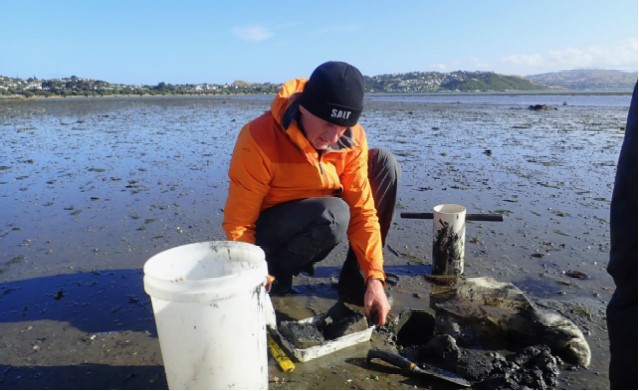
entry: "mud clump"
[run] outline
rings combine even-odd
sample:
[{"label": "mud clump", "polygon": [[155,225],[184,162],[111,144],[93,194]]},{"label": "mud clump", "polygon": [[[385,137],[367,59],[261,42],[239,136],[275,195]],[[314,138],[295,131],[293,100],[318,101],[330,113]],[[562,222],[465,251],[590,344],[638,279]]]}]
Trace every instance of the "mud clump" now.
[{"label": "mud clump", "polygon": [[317,325],[313,323],[304,323],[288,321],[280,323],[280,331],[285,338],[293,344],[296,348],[303,349],[319,345],[325,341],[323,334],[319,330]]},{"label": "mud clump", "polygon": [[[396,326],[393,330],[398,349],[402,355],[421,366],[434,366],[455,373],[472,383],[474,389],[549,389],[557,386],[562,361],[553,355],[550,347],[542,344],[530,346],[514,351],[501,346],[501,350],[486,350],[485,346],[463,342],[461,347],[452,335],[440,332],[429,335],[427,330],[431,330],[435,320],[429,318],[429,312],[421,310],[409,310],[402,313],[396,321]],[[512,353],[504,356],[506,351]]]},{"label": "mud clump", "polygon": [[488,378],[476,384],[473,388],[482,389],[520,389],[524,388],[545,390],[553,388],[558,385],[559,365],[559,360],[551,354],[550,348],[544,345],[528,346],[509,360],[499,360],[500,365],[495,367],[495,369]]},{"label": "mud clump", "polygon": [[505,357],[501,352],[459,347],[453,337],[449,335],[436,335],[424,346],[413,346],[402,349],[402,353],[421,365],[433,365],[454,373],[473,383],[473,389],[550,389],[558,385],[559,367],[561,360],[552,355],[550,348],[545,345],[530,346]]}]

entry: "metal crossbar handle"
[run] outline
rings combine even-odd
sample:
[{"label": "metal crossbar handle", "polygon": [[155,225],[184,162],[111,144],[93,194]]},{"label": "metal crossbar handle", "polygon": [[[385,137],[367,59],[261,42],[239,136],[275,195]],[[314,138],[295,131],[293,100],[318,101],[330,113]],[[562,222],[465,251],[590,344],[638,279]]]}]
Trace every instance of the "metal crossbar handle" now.
[{"label": "metal crossbar handle", "polygon": [[[489,221],[500,222],[504,221],[503,214],[466,214],[465,221]],[[399,215],[403,218],[412,219],[433,219],[434,213],[420,213],[408,212],[404,212]]]}]

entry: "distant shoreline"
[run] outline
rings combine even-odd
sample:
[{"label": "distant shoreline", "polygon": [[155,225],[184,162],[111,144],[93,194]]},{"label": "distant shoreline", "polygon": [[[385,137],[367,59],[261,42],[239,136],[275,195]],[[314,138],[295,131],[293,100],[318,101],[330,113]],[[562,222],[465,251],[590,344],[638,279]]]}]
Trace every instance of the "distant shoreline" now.
[{"label": "distant shoreline", "polygon": [[[188,98],[217,99],[225,99],[241,97],[272,98],[276,94],[227,94],[223,95],[215,94],[171,94],[163,95],[145,94],[141,95],[137,94],[115,94],[113,95],[87,96],[83,95],[70,95],[64,96],[60,95],[50,96],[33,96],[27,97],[19,95],[7,96],[9,95],[0,95],[0,101],[23,101],[56,100],[98,100],[102,99],[106,100],[115,99],[165,99]],[[587,91],[565,90],[541,90],[533,91],[507,91],[455,92],[451,91],[439,92],[417,93],[390,93],[382,92],[366,93],[365,96],[478,96],[565,96],[631,96],[633,91]]]},{"label": "distant shoreline", "polygon": [[[447,73],[433,72],[414,72],[363,77],[365,91],[369,94],[537,94],[543,93],[578,94],[623,94],[627,91],[631,92],[636,82],[636,73],[613,71],[590,71],[576,70],[548,74],[534,75],[527,78],[480,71],[456,71]],[[0,75],[0,96],[23,97],[27,98],[50,97],[58,98],[71,97],[104,97],[187,96],[217,96],[256,95],[273,96],[280,90],[282,83],[255,83],[238,80],[230,84],[212,84],[208,83],[186,84],[174,84],[161,82],[156,85],[130,85],[114,83],[74,76],[60,79],[38,79],[34,77],[28,79],[12,78]]]}]

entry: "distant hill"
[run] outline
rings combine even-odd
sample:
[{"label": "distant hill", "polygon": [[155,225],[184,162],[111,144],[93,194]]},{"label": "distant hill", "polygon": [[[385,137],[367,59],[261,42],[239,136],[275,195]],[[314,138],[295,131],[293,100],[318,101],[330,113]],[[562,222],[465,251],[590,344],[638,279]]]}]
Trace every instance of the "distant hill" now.
[{"label": "distant hill", "polygon": [[[624,92],[631,91],[637,78],[636,72],[628,72],[604,70],[573,70],[522,77],[499,74],[493,72],[467,71],[457,71],[448,73],[434,72],[413,72],[372,76],[364,76],[366,93],[421,93],[444,92],[506,92],[546,90],[550,88],[580,91],[607,91]],[[60,79],[39,79],[35,78],[23,79],[0,76],[0,96],[10,97],[91,96],[204,95],[275,94],[282,84],[264,83],[254,83],[238,80],[230,84],[211,84],[207,83],[174,85],[169,83],[161,82],[154,86],[117,84],[74,76]]]},{"label": "distant hill", "polygon": [[[25,97],[42,96],[106,96],[129,95],[223,95],[246,94],[275,94],[282,84],[254,83],[241,80],[237,80],[230,84],[187,84],[177,85],[161,82],[154,86],[116,84],[74,76],[67,78],[49,80],[33,78],[23,79],[0,76],[0,96],[21,96]],[[440,92],[471,92],[544,90],[545,86],[518,76],[509,76],[488,72],[455,71],[450,73],[430,72],[414,72],[373,76],[364,76],[366,93],[417,93]]]},{"label": "distant hill", "polygon": [[546,86],[518,76],[511,76],[487,72],[454,71],[449,73],[431,72],[413,72],[397,74],[385,74],[371,77],[365,76],[364,79],[367,92],[404,93],[447,92],[476,92],[499,91],[517,91],[542,90],[547,88]]},{"label": "distant hill", "polygon": [[577,70],[571,70],[533,75],[526,76],[525,78],[534,82],[546,85],[552,88],[558,88],[579,91],[632,91],[634,85],[637,80],[637,72],[628,72],[613,70],[585,69],[579,69]]}]

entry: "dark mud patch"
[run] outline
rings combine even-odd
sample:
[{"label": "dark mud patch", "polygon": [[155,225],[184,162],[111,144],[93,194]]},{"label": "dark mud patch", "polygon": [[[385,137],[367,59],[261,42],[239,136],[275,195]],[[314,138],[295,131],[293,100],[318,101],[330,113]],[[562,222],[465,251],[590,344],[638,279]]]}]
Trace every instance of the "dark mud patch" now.
[{"label": "dark mud patch", "polygon": [[141,270],[96,270],[91,272],[77,273],[5,282],[0,283],[0,326],[3,330],[0,340],[0,344],[6,354],[0,367],[0,384],[3,388],[16,389],[39,389],[43,388],[62,389],[161,389],[167,387],[149,298],[143,291]]},{"label": "dark mud patch", "polygon": [[87,272],[45,277],[0,283],[0,323],[25,322],[34,322],[43,320],[65,322],[80,330],[89,333],[120,331],[131,331],[155,333],[154,320],[149,298],[143,290],[142,281],[142,270],[98,270]]}]

